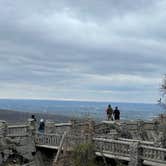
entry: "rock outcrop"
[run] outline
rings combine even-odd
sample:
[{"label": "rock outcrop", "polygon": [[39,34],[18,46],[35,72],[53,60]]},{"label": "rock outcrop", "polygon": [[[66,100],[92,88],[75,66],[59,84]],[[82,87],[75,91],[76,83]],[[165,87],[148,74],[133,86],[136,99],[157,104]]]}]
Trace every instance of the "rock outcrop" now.
[{"label": "rock outcrop", "polygon": [[42,159],[40,158],[40,154],[37,153],[36,150],[34,139],[32,134],[29,133],[29,136],[11,137],[5,136],[5,130],[6,124],[5,122],[1,122],[0,125],[1,130],[0,139],[0,165],[5,166],[13,165],[22,166],[42,166]]}]

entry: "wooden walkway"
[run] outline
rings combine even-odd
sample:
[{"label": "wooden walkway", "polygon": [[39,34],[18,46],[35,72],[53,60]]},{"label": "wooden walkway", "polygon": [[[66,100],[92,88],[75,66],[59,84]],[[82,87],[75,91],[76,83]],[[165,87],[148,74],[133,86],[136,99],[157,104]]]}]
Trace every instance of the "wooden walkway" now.
[{"label": "wooden walkway", "polygon": [[[98,138],[94,138],[93,141],[96,147],[96,155],[99,156],[103,156],[103,155],[108,158],[116,159],[121,160],[130,161],[131,157],[132,150],[131,150],[133,142],[134,143],[139,143],[139,149],[140,147],[142,152],[140,158],[145,161],[144,162],[145,165],[156,166],[166,166],[166,158],[165,160],[166,154],[166,149],[162,148],[158,148],[153,146],[153,143],[147,142],[148,141],[141,142],[130,140],[128,139],[127,141],[123,140],[117,140]],[[38,134],[36,137],[36,146],[39,147],[54,149],[58,149],[60,144],[61,136],[60,136],[56,134]]]},{"label": "wooden walkway", "polygon": [[[164,148],[155,147],[153,142],[134,140],[119,138],[119,140],[110,139],[98,138],[93,138],[93,142],[96,148],[96,155],[100,156],[104,156],[108,158],[116,159],[120,160],[131,161],[131,159],[133,155],[133,149],[136,147],[135,151],[139,152],[139,156],[143,161],[145,165],[154,166],[166,166],[166,149]],[[35,133],[35,139],[36,147],[53,149],[58,150],[60,146],[60,143],[62,139],[62,135],[58,134]],[[29,135],[29,126],[27,125],[17,125],[13,126],[8,126],[7,131],[6,137],[25,137]],[[84,143],[85,140],[80,137],[76,136],[68,136],[65,138],[66,143],[69,147],[70,151],[74,145],[81,143]],[[61,148],[62,148],[63,151],[63,145]]]}]

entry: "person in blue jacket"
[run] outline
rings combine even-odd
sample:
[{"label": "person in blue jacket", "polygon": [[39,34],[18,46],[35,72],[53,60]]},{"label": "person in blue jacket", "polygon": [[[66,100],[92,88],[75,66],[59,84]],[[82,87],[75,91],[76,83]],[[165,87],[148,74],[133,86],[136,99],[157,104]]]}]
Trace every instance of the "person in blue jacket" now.
[{"label": "person in blue jacket", "polygon": [[38,127],[39,132],[44,132],[45,128],[45,124],[44,119],[40,119],[39,128]]}]

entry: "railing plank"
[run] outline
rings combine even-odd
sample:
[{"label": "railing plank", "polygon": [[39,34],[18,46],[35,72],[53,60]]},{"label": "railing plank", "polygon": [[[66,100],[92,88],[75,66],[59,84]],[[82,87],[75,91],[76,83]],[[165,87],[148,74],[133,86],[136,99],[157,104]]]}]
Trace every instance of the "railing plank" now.
[{"label": "railing plank", "polygon": [[51,134],[37,133],[35,139],[37,145],[44,145],[55,146],[59,146],[61,138],[62,138],[62,135],[56,134]]},{"label": "railing plank", "polygon": [[125,157],[129,157],[130,153],[129,155],[130,143],[128,142],[115,140],[107,139],[99,138],[95,138],[93,139],[96,146],[96,150],[97,152],[101,152],[102,151],[104,153],[116,155],[120,155]]},{"label": "railing plank", "polygon": [[28,134],[28,127],[30,126],[26,125],[11,125],[13,126],[8,126],[7,129],[7,136],[10,137],[16,137],[27,136]]},{"label": "railing plank", "polygon": [[149,161],[157,162],[161,163],[165,163],[166,165],[166,158],[165,160],[166,154],[166,149],[164,148],[162,148],[154,147],[141,145],[143,146],[141,146],[142,150],[142,159]]}]

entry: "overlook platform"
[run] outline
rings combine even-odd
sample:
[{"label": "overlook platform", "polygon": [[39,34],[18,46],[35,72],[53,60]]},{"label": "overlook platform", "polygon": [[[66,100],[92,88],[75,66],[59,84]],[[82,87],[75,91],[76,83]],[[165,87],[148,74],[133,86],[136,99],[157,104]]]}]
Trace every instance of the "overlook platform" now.
[{"label": "overlook platform", "polygon": [[[54,124],[53,127],[58,128],[59,132],[59,127],[61,128],[65,127],[69,127],[67,131],[65,137],[63,130],[59,133],[49,133],[49,131],[44,133],[38,133],[35,127],[35,123],[30,120],[28,124],[20,125],[6,125],[5,122],[1,122],[5,125],[1,125],[0,132],[2,136],[9,137],[13,139],[17,137],[30,137],[34,138],[36,148],[45,148],[54,150],[59,151],[67,150],[68,151],[72,150],[76,145],[88,142],[89,141],[95,145],[95,155],[103,157],[113,159],[126,161],[132,164],[135,160],[142,161],[143,165],[156,166],[166,166],[166,149],[164,148],[155,146],[154,142],[138,140],[134,139],[128,139],[119,137],[115,139],[113,138],[107,138],[105,134],[105,138],[101,137],[95,135],[95,133],[91,134],[92,133],[88,132],[92,130],[92,124],[86,123],[84,127],[86,127],[83,132],[81,127],[77,129],[81,131],[78,135],[76,131],[72,132],[73,131],[72,127],[79,127],[84,124],[82,123],[78,125],[70,123],[66,123]],[[153,130],[151,129],[155,127],[150,125],[154,122],[143,122],[137,123],[133,122],[128,124],[132,130],[137,129],[141,125],[145,126],[145,129]],[[103,121],[102,124],[121,125],[124,124],[119,121]],[[110,130],[110,134],[111,132],[113,130]]]}]

